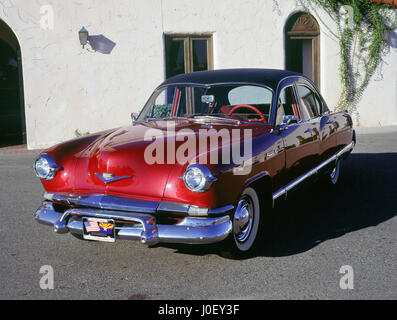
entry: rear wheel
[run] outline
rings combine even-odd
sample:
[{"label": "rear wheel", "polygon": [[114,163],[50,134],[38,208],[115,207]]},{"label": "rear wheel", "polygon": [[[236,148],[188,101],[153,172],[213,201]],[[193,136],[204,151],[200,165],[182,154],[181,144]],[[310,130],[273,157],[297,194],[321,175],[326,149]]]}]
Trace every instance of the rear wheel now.
[{"label": "rear wheel", "polygon": [[337,184],[339,180],[340,170],[341,160],[338,159],[335,164],[335,166],[329,175],[329,180],[330,184],[335,185]]},{"label": "rear wheel", "polygon": [[342,159],[337,159],[334,164],[334,165],[331,170],[329,170],[320,177],[319,180],[323,187],[327,189],[333,189],[334,186],[337,185],[340,179],[341,163]]}]

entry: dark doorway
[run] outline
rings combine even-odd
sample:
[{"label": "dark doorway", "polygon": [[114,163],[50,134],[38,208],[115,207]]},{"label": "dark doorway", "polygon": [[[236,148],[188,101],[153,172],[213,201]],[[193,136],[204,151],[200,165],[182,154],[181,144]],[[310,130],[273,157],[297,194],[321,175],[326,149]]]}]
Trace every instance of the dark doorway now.
[{"label": "dark doorway", "polygon": [[315,18],[308,13],[300,12],[290,17],[287,22],[285,28],[285,59],[286,69],[302,73],[308,77],[320,88],[320,43],[319,39],[320,35],[320,31],[319,26]]},{"label": "dark doorway", "polygon": [[19,44],[14,34],[5,22],[0,19],[0,147],[5,146],[24,144],[26,143],[26,132],[24,108],[22,76],[21,55]]}]

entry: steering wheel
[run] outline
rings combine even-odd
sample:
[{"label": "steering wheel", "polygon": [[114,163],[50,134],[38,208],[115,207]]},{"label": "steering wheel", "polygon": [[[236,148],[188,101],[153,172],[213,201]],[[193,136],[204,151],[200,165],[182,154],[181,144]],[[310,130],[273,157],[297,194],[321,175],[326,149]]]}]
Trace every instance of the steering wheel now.
[{"label": "steering wheel", "polygon": [[247,119],[248,122],[254,122],[261,121],[265,123],[266,123],[266,120],[263,114],[255,107],[251,105],[247,104],[240,104],[235,106],[228,112],[228,116],[231,116],[233,112],[237,109],[242,108],[248,108],[254,111],[260,116],[260,120],[256,119]]}]

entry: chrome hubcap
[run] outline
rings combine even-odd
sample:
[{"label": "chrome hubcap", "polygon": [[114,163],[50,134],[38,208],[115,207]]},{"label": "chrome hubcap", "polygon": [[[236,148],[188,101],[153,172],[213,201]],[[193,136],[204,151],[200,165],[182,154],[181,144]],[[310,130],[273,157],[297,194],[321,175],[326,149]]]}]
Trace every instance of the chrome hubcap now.
[{"label": "chrome hubcap", "polygon": [[235,239],[239,242],[244,242],[249,236],[251,232],[253,223],[253,207],[251,199],[249,197],[245,197],[239,201],[237,208],[234,215],[234,220],[233,222]]},{"label": "chrome hubcap", "polygon": [[331,182],[335,184],[338,178],[339,173],[340,163],[338,160],[334,168],[330,174],[330,176]]},{"label": "chrome hubcap", "polygon": [[336,174],[337,168],[336,170],[336,166],[332,171],[330,175],[331,179],[334,179]]}]

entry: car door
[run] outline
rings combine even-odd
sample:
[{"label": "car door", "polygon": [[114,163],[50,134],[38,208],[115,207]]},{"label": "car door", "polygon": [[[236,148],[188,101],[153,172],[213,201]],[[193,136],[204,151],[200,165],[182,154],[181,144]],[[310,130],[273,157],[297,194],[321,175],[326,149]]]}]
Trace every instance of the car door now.
[{"label": "car door", "polygon": [[338,151],[336,150],[337,144],[337,134],[339,127],[339,123],[335,114],[331,113],[328,108],[323,98],[318,93],[317,97],[317,101],[319,105],[320,111],[320,161],[321,163],[325,161],[334,155]]},{"label": "car door", "polygon": [[[285,167],[284,174],[282,177],[283,184],[285,185],[297,179],[311,169],[313,159],[317,154],[317,149],[313,140],[313,125],[311,122],[304,118],[299,106],[299,105],[293,82],[292,84],[286,85],[281,89],[278,98],[278,103],[275,123],[276,127],[282,128],[281,133],[284,142],[285,154]],[[297,122],[284,126],[282,123],[284,115],[293,115],[297,117]]]},{"label": "car door", "polygon": [[312,135],[312,144],[313,152],[311,160],[310,158],[309,170],[312,169],[322,162],[322,148],[326,146],[326,140],[322,141],[322,137],[327,140],[328,135],[323,124],[324,120],[321,115],[321,106],[318,97],[314,88],[307,82],[302,79],[296,85],[296,89],[300,107],[304,118],[308,122]]},{"label": "car door", "polygon": [[295,90],[301,114],[302,120],[306,127],[305,131],[309,131],[311,134],[311,140],[307,147],[309,155],[306,161],[305,173],[316,167],[320,163],[321,149],[321,121],[319,105],[318,105],[314,89],[310,85],[307,81],[303,79],[299,79],[295,85]]},{"label": "car door", "polygon": [[335,150],[336,144],[336,135],[338,128],[338,123],[336,120],[335,115],[330,113],[326,104],[316,89],[308,83],[300,82],[302,83],[297,84],[297,90],[303,108],[313,125],[314,139],[318,140],[319,146],[319,150],[318,157],[314,164],[317,165],[325,161],[333,155],[337,151]]}]

